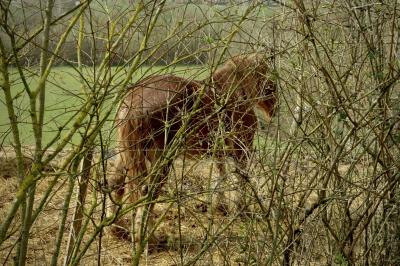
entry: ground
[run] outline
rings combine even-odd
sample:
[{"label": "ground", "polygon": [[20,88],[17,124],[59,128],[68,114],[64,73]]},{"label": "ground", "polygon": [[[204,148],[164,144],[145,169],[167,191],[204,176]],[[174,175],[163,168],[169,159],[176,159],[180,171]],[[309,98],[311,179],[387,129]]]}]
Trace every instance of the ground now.
[{"label": "ground", "polygon": [[[219,230],[237,217],[226,215],[221,212],[211,214],[207,210],[206,197],[204,190],[204,176],[208,176],[211,163],[209,159],[195,165],[192,163],[190,167],[192,171],[191,175],[182,174],[182,160],[176,160],[171,176],[179,178],[185,176],[185,180],[180,184],[182,188],[180,195],[180,209],[176,201],[170,206],[171,198],[177,198],[176,185],[178,180],[172,177],[164,190],[162,197],[166,201],[157,205],[155,214],[159,217],[167,210],[164,220],[155,234],[159,239],[163,239],[163,245],[157,250],[150,249],[143,257],[142,262],[149,265],[176,265],[189,260],[201,252],[202,248],[208,245],[210,239],[208,230]],[[49,265],[54,250],[55,240],[60,222],[60,216],[68,186],[65,178],[60,178],[55,186],[50,200],[32,227],[27,265]],[[18,184],[15,156],[10,148],[0,154],[0,162],[0,217],[4,217],[12,203]],[[229,238],[238,238],[238,226],[231,226],[219,236],[219,244],[202,255],[199,261],[200,265],[212,263],[216,265],[224,264],[228,261],[235,264],[244,259],[240,257],[239,247],[229,246]],[[119,239],[111,234],[107,227],[101,240],[101,247],[100,260],[102,265],[125,265],[130,263],[131,259],[132,246],[129,241]],[[12,257],[15,252],[14,244],[18,234],[18,226],[20,222],[19,216],[14,219],[12,228],[13,234],[0,251],[1,263],[7,265],[12,265]],[[82,259],[82,265],[97,265],[99,237],[92,244]],[[48,175],[39,182],[36,193],[36,202],[38,203],[53,179],[52,171],[48,168]],[[70,207],[63,243],[61,250],[61,254],[65,253],[69,230],[72,218],[72,207]],[[25,160],[25,165],[29,166],[31,161],[28,155]],[[92,232],[94,228],[90,224],[87,231]],[[99,217],[98,211],[94,213],[95,219]],[[89,194],[93,193],[92,189]]]}]

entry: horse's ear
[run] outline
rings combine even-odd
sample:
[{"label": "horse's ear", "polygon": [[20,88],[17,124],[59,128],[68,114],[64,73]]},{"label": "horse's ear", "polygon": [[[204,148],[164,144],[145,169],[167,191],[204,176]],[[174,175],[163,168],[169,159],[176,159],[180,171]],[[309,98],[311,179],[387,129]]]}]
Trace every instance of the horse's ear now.
[{"label": "horse's ear", "polygon": [[216,85],[220,87],[222,87],[231,86],[233,81],[236,77],[236,75],[240,72],[240,68],[242,67],[240,59],[238,62],[237,58],[231,58],[222,65],[222,66],[218,67],[212,76],[212,82]]},{"label": "horse's ear", "polygon": [[223,67],[220,67],[213,73],[212,78],[212,83],[215,84],[220,87],[223,87],[223,85],[226,81],[227,77],[226,78],[227,73],[226,73],[227,71],[225,66],[221,66]]}]

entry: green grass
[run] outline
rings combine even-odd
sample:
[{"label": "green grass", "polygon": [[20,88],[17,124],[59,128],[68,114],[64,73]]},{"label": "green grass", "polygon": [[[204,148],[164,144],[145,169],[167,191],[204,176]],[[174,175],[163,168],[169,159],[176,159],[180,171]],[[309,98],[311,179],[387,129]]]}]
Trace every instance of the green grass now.
[{"label": "green grass", "polygon": [[[190,26],[203,21],[214,22],[195,32],[192,37],[198,44],[190,48],[191,43],[186,43],[176,48],[178,53],[183,52],[182,57],[185,52],[193,53],[191,51],[186,51],[183,47],[197,51],[201,46],[210,45],[205,41],[225,35],[245,11],[248,5],[219,5],[191,4],[178,4],[174,1],[168,1],[165,9],[160,17],[160,21],[155,30],[155,42],[163,40],[165,34],[168,28],[182,20]],[[54,67],[48,79],[46,85],[45,124],[43,134],[45,143],[54,137],[60,125],[72,117],[82,105],[84,101],[81,88],[81,77],[77,71],[71,67]],[[23,87],[22,82],[15,68],[11,71],[12,87],[12,93],[15,98],[14,106],[19,124],[21,139],[24,145],[32,145],[34,141],[29,112],[29,100]],[[151,67],[146,66],[141,68],[134,74],[132,83],[152,73],[171,73],[191,79],[201,79],[208,76],[203,66],[184,66],[179,65],[170,67],[157,66]],[[109,18],[125,15],[132,11],[133,7],[128,0],[116,1],[106,0],[108,1],[93,1],[92,7],[94,16],[101,27],[106,24]],[[270,16],[274,8],[261,4],[253,13],[260,21],[249,20],[242,26],[249,36],[258,36],[265,23],[263,19]],[[11,135],[8,115],[4,99],[4,94],[0,92],[0,145],[11,145],[13,140]],[[24,10],[30,19],[25,22],[29,25],[34,25],[41,22],[40,13],[35,6]],[[25,71],[29,85],[33,90],[37,85],[37,69],[32,68]],[[87,83],[92,87],[96,78],[94,68],[85,68],[82,74]],[[119,67],[115,67],[111,71],[115,76],[114,85],[126,77],[126,69]],[[13,6],[18,21],[25,17],[17,15],[22,11],[17,6]],[[98,28],[98,37],[108,34],[103,28]],[[240,45],[235,49],[242,51],[247,50]],[[135,51],[135,41],[129,44]],[[248,41],[237,39],[238,43]],[[170,59],[174,59],[176,54],[172,54]],[[173,60],[162,60],[167,63]],[[70,38],[75,37],[71,34]]]},{"label": "green grass", "polygon": [[[56,136],[59,127],[74,116],[84,102],[81,86],[81,77],[76,70],[71,67],[55,67],[52,71],[46,84],[45,118],[45,124],[43,130],[43,135],[44,143],[46,143]],[[16,113],[19,124],[20,137],[23,145],[34,145],[34,137],[29,112],[29,100],[28,96],[24,90],[21,79],[16,70],[11,70],[11,77],[12,84],[11,88],[14,99],[14,109]],[[203,79],[207,74],[202,66],[175,66],[171,67],[157,66],[150,67],[146,66],[138,70],[134,75],[132,83],[150,74],[171,73],[191,79]],[[10,129],[10,124],[4,97],[4,93],[0,93],[0,142],[3,145],[11,145],[13,141]],[[114,85],[123,80],[126,75],[126,69],[119,67],[114,67],[110,72],[115,75]],[[84,79],[92,86],[95,76],[92,68],[87,68],[82,71]],[[33,73],[26,71],[27,81],[32,90],[37,86],[38,80],[37,76]],[[106,135],[111,136],[109,131],[112,120],[109,125],[105,127]],[[79,138],[79,134],[72,139],[75,143]],[[64,130],[69,130],[68,125]]]}]

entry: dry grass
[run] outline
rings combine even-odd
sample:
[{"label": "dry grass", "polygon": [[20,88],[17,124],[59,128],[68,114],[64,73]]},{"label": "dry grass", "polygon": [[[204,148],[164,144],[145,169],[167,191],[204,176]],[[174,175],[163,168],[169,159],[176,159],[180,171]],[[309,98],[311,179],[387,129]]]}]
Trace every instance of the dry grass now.
[{"label": "dry grass", "polygon": [[[161,199],[166,201],[155,206],[156,219],[166,210],[171,200],[176,202],[177,192],[175,188],[177,179],[184,177],[180,198],[180,207],[178,212],[178,203],[175,202],[167,212],[162,223],[156,233],[156,237],[164,243],[161,249],[147,252],[142,260],[142,264],[153,265],[176,265],[186,261],[199,252],[210,236],[208,225],[212,219],[215,229],[220,228],[230,221],[231,217],[216,212],[212,217],[207,210],[207,194],[205,190],[204,177],[209,175],[212,162],[208,160],[196,164],[192,162],[187,163],[184,173],[182,160],[177,160],[171,173],[171,178],[165,188]],[[46,265],[50,264],[60,220],[60,215],[67,191],[67,181],[63,178],[59,178],[57,184],[53,190],[51,198],[32,227],[30,238],[30,246],[27,261],[27,265]],[[228,260],[232,263],[241,260],[240,251],[234,246],[229,245],[230,240],[240,237],[242,223],[239,219],[236,224],[219,236],[218,245],[208,251],[199,262],[201,266],[212,262],[216,265],[224,264],[224,260]],[[0,217],[4,217],[12,202],[18,186],[18,181],[15,175],[15,158],[10,150],[0,155],[1,164],[0,181]],[[129,241],[118,239],[106,230],[102,240],[101,265],[128,265],[131,259],[132,245]],[[5,242],[0,251],[1,263],[6,264],[11,264],[15,249],[14,245],[18,237],[20,222],[18,216],[14,221],[11,231],[15,233]],[[97,263],[98,255],[98,242],[94,241],[83,258],[81,264],[86,265],[93,265]],[[36,193],[36,205],[47,190],[50,182],[54,177],[50,173],[38,183]],[[64,257],[69,231],[65,230],[60,259]],[[66,228],[69,228],[72,221],[72,205],[68,216]],[[93,219],[100,219],[100,210],[94,212]],[[94,228],[92,224],[88,229],[86,240]],[[97,193],[92,189],[89,193]],[[217,175],[214,171],[212,175]],[[187,172],[188,168],[191,173]]]}]

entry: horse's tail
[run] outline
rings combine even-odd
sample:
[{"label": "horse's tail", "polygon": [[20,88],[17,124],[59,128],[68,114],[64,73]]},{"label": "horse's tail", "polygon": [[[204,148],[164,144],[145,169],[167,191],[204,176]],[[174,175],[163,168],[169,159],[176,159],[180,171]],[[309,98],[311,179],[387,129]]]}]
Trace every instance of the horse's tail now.
[{"label": "horse's tail", "polygon": [[146,169],[145,162],[145,157],[144,150],[148,128],[145,124],[145,117],[143,114],[135,112],[130,112],[133,110],[128,110],[122,109],[121,116],[118,117],[119,122],[118,129],[118,139],[120,150],[121,157],[124,161],[125,166],[126,170],[133,171],[129,174],[133,177],[142,173]]},{"label": "horse's tail", "polygon": [[[108,181],[114,190],[115,200],[120,201],[124,195],[125,189],[125,183],[135,190],[140,188],[141,179],[140,176],[146,174],[146,167],[144,150],[143,130],[143,120],[141,116],[133,116],[128,108],[121,107],[118,112],[116,121],[117,133],[117,157],[115,165],[114,176]],[[134,194],[138,194],[138,191],[130,191]]]}]

